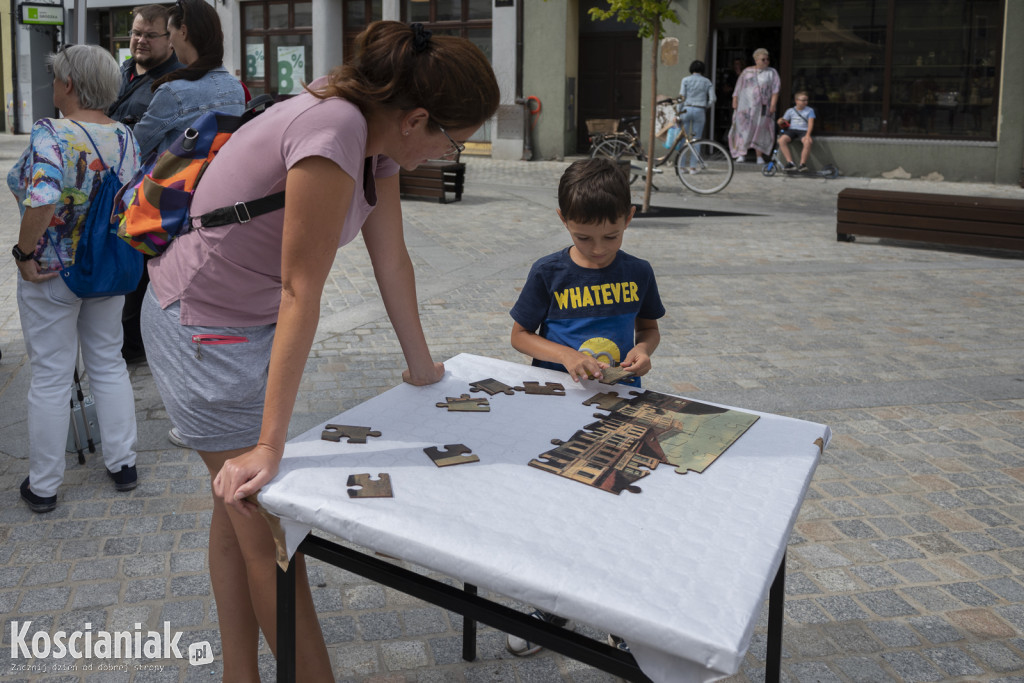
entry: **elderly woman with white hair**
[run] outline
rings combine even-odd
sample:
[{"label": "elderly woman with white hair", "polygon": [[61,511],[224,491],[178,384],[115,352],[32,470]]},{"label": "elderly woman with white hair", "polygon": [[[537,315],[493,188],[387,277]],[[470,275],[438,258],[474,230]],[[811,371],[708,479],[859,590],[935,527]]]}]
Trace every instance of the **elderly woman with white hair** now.
[{"label": "elderly woman with white hair", "polygon": [[42,118],[33,125],[29,146],[8,174],[8,185],[18,201],[22,214],[19,236],[12,250],[18,268],[17,301],[32,374],[28,395],[29,474],[20,486],[21,497],[34,513],[48,512],[56,508],[58,489],[64,478],[66,441],[69,428],[72,384],[79,344],[95,401],[105,467],[117,491],[129,491],[137,486],[135,442],[137,433],[133,393],[125,363],[121,356],[123,296],[82,299],[73,294],[58,275],[62,267],[73,264],[75,248],[95,194],[106,173],[117,172],[122,184],[132,178],[139,165],[139,150],[131,131],[103,113],[116,97],[120,80],[118,65],[111,53],[95,45],[70,45],[49,56],[48,64],[53,74],[53,102],[64,118]]},{"label": "elderly woman with white hair", "polygon": [[770,155],[774,142],[774,121],[780,85],[779,73],[769,65],[769,51],[760,47],[752,53],[756,65],[746,68],[739,76],[732,96],[733,122],[729,134],[730,151],[736,162],[743,162],[749,149],[755,149],[757,163],[764,163],[763,155]]}]

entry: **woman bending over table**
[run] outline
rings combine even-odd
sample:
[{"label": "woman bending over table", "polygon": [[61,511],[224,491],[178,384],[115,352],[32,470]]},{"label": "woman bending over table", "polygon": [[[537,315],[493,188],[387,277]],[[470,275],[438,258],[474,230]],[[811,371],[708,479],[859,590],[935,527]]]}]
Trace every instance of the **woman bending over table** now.
[{"label": "woman bending over table", "polygon": [[[383,300],[408,364],[402,378],[418,386],[440,381],[445,368],[432,360],[420,322],[412,263],[403,238],[398,170],[452,154],[498,109],[499,89],[487,58],[467,39],[432,35],[420,26],[387,21],[373,23],[357,38],[357,57],[307,86],[305,93],[273,106],[237,131],[209,166],[194,197],[192,215],[285,190],[285,208],[255,217],[248,223],[191,230],[150,264],[151,285],[143,306],[144,337],[150,364],[170,417],[185,443],[197,450],[211,473],[214,503],[209,550],[211,581],[218,607],[226,679],[258,681],[257,648],[260,628],[276,653],[275,546],[267,523],[246,499],[276,475],[303,370],[317,329],[322,291],[338,248],[362,234]],[[297,676],[300,681],[332,680],[331,667],[306,580],[297,582]],[[301,557],[295,565],[306,575]]]}]

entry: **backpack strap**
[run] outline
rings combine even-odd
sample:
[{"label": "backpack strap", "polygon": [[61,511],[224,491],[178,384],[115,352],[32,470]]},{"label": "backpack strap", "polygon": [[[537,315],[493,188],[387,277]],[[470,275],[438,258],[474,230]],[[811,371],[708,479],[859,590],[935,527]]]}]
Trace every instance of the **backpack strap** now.
[{"label": "backpack strap", "polygon": [[[89,140],[96,154],[100,161],[107,170],[112,170],[110,166],[105,161],[100,153],[99,148],[91,137],[87,129],[75,120],[67,119],[72,123],[79,127],[85,134]],[[114,175],[119,176],[124,160],[124,154],[122,154],[120,160],[119,165]]]},{"label": "backpack strap", "polygon": [[[246,202],[238,202],[234,204],[209,211],[197,217],[190,217],[191,227],[200,228],[217,227],[237,223],[247,223],[253,218],[283,208],[285,204],[285,192],[281,191],[264,197]],[[239,127],[267,109],[276,102],[275,97],[265,93],[256,96],[246,105],[243,113],[240,117]]]},{"label": "backpack strap", "polygon": [[264,197],[246,202],[238,202],[232,205],[210,211],[200,216],[190,218],[193,227],[207,228],[239,223],[247,223],[253,218],[276,210],[285,207],[285,192],[281,191]]}]

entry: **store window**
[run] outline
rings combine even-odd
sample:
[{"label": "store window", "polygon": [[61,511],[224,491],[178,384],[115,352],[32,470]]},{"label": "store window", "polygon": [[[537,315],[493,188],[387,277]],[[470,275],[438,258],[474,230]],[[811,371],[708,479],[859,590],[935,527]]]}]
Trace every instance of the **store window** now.
[{"label": "store window", "polygon": [[996,134],[1003,9],[1002,0],[965,0],[961,2],[939,2],[932,0],[818,0],[814,2],[796,1],[790,91],[807,90],[817,117],[815,131],[827,134],[995,140]]},{"label": "store window", "polygon": [[126,8],[116,8],[99,12],[99,19],[97,23],[99,31],[99,44],[107,46],[120,63],[130,58],[129,46],[130,40],[130,33],[134,16],[133,12]]},{"label": "store window", "polygon": [[354,46],[356,36],[365,29],[369,23],[382,19],[382,0],[343,0],[342,10],[343,14],[343,54],[345,61],[354,55]]},{"label": "store window", "polygon": [[479,47],[489,60],[493,63],[491,34],[492,22],[492,0],[402,0],[401,11],[402,20],[408,22],[420,22],[433,33],[458,36],[468,39]]},{"label": "store window", "polygon": [[241,7],[245,55],[245,65],[243,69],[243,79],[252,94],[268,93],[274,95],[296,94],[302,92],[304,83],[312,81],[312,3],[307,1],[288,0],[277,2],[242,2]]},{"label": "store window", "polygon": [[900,135],[961,137],[996,140],[998,75],[1000,56],[1002,52],[1003,14],[1002,2],[994,0],[937,3],[920,0],[902,0],[894,3],[894,17],[891,102],[888,116],[890,133]]}]

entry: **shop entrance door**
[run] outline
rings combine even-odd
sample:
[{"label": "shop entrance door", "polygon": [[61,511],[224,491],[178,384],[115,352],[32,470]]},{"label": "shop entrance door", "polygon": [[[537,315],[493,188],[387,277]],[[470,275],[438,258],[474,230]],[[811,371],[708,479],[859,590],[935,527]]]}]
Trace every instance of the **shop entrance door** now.
[{"label": "shop entrance door", "polygon": [[[785,74],[780,66],[781,47],[781,26],[749,25],[731,24],[727,26],[719,26],[715,31],[714,39],[715,51],[714,78],[717,99],[713,114],[713,139],[727,145],[727,135],[732,122],[732,93],[739,71],[748,66],[753,66],[752,52],[760,47],[769,50],[771,60],[770,65],[778,71],[785,91],[787,80]],[[778,107],[781,113],[788,105],[782,98],[785,93],[781,92]]]},{"label": "shop entrance door", "polygon": [[579,43],[579,80],[577,117],[577,151],[584,153],[589,149],[585,120],[593,118],[618,118],[640,114],[642,86],[642,41],[635,32],[606,32],[581,33]]}]

